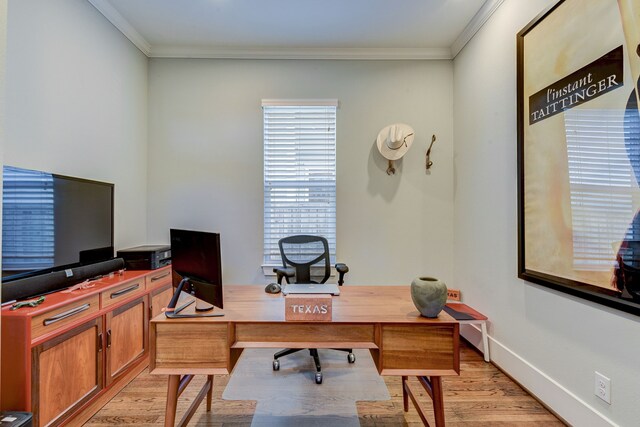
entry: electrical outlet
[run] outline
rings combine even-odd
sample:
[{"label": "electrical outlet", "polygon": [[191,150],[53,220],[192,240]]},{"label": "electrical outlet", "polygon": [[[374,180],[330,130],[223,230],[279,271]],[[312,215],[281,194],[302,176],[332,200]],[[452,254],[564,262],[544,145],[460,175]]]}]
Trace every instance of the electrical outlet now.
[{"label": "electrical outlet", "polygon": [[600,372],[595,371],[595,387],[594,391],[595,395],[607,403],[611,405],[611,383],[610,379],[599,373]]}]

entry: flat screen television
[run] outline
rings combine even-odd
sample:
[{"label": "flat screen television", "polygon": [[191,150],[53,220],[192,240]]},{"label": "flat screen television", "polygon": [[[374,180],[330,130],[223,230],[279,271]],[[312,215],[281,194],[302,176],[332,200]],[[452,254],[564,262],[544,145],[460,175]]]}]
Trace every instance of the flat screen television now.
[{"label": "flat screen television", "polygon": [[2,257],[2,283],[24,278],[91,264],[112,259],[114,255],[113,222],[114,216],[114,184],[7,166],[3,166]]},{"label": "flat screen television", "polygon": [[[200,310],[196,306],[196,311],[208,311],[215,306],[223,309],[223,298],[222,275],[220,244],[220,234],[208,232],[176,229],[171,229],[170,234],[173,276],[173,285],[176,291],[166,313],[167,317],[184,317],[177,314],[180,310],[176,304],[182,290],[209,304]],[[223,315],[220,311],[212,314],[199,314],[206,316],[218,316]],[[185,318],[191,315],[184,315]]]}]

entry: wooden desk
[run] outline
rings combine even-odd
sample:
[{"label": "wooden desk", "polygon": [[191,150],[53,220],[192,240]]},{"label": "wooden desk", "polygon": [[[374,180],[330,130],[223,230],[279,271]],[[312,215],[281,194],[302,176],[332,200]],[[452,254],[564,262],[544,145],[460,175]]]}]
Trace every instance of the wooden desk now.
[{"label": "wooden desk", "polygon": [[179,425],[187,423],[204,397],[208,396],[208,411],[210,406],[213,375],[231,373],[244,348],[368,348],[380,374],[403,376],[403,392],[405,411],[410,397],[426,425],[426,418],[407,381],[408,376],[417,376],[433,400],[436,426],[444,426],[444,410],[440,376],[459,375],[459,323],[443,311],[437,319],[428,319],[420,316],[411,299],[409,286],[346,286],[341,288],[341,295],[333,298],[333,316],[331,322],[284,322],[284,297],[280,294],[266,294],[261,286],[235,286],[224,287],[224,317],[180,319],[167,319],[161,315],[152,320],[150,330],[150,374],[169,375],[169,382],[165,426],[173,426],[175,422],[177,398],[194,373],[208,375],[209,379]]}]

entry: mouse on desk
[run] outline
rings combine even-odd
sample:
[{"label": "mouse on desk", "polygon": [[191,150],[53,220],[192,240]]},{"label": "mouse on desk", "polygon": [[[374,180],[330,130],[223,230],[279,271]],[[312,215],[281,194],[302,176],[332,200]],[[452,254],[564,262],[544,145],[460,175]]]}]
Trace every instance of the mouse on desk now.
[{"label": "mouse on desk", "polygon": [[272,294],[276,294],[281,292],[281,287],[279,284],[275,283],[269,283],[265,288],[265,292],[268,293]]}]

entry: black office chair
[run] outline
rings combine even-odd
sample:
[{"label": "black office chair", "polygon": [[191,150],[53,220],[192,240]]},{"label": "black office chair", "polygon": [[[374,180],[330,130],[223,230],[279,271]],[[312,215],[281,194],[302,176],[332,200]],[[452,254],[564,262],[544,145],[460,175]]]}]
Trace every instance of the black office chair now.
[{"label": "black office chair", "polygon": [[628,263],[624,262],[622,256],[618,255],[617,257],[619,270],[618,281],[618,287],[621,291],[625,288],[634,301],[640,302],[640,268],[635,267]]},{"label": "black office chair", "polygon": [[[284,267],[274,269],[278,283],[282,286],[283,278],[289,284],[293,278],[294,283],[325,283],[330,275],[330,258],[328,242],[323,236],[297,235],[280,239],[278,243]],[[308,349],[315,362],[316,370],[315,380],[317,384],[322,384],[322,375],[320,362],[317,349]],[[273,370],[278,371],[280,367],[279,358],[305,349],[285,349],[274,354]],[[344,276],[349,270],[346,264],[338,263],[335,267],[339,275],[338,285],[342,286],[344,282]],[[321,280],[312,281],[311,266],[324,266],[324,275]],[[347,352],[347,359],[349,363],[355,363],[355,356],[351,349],[333,349],[335,350]]]}]

